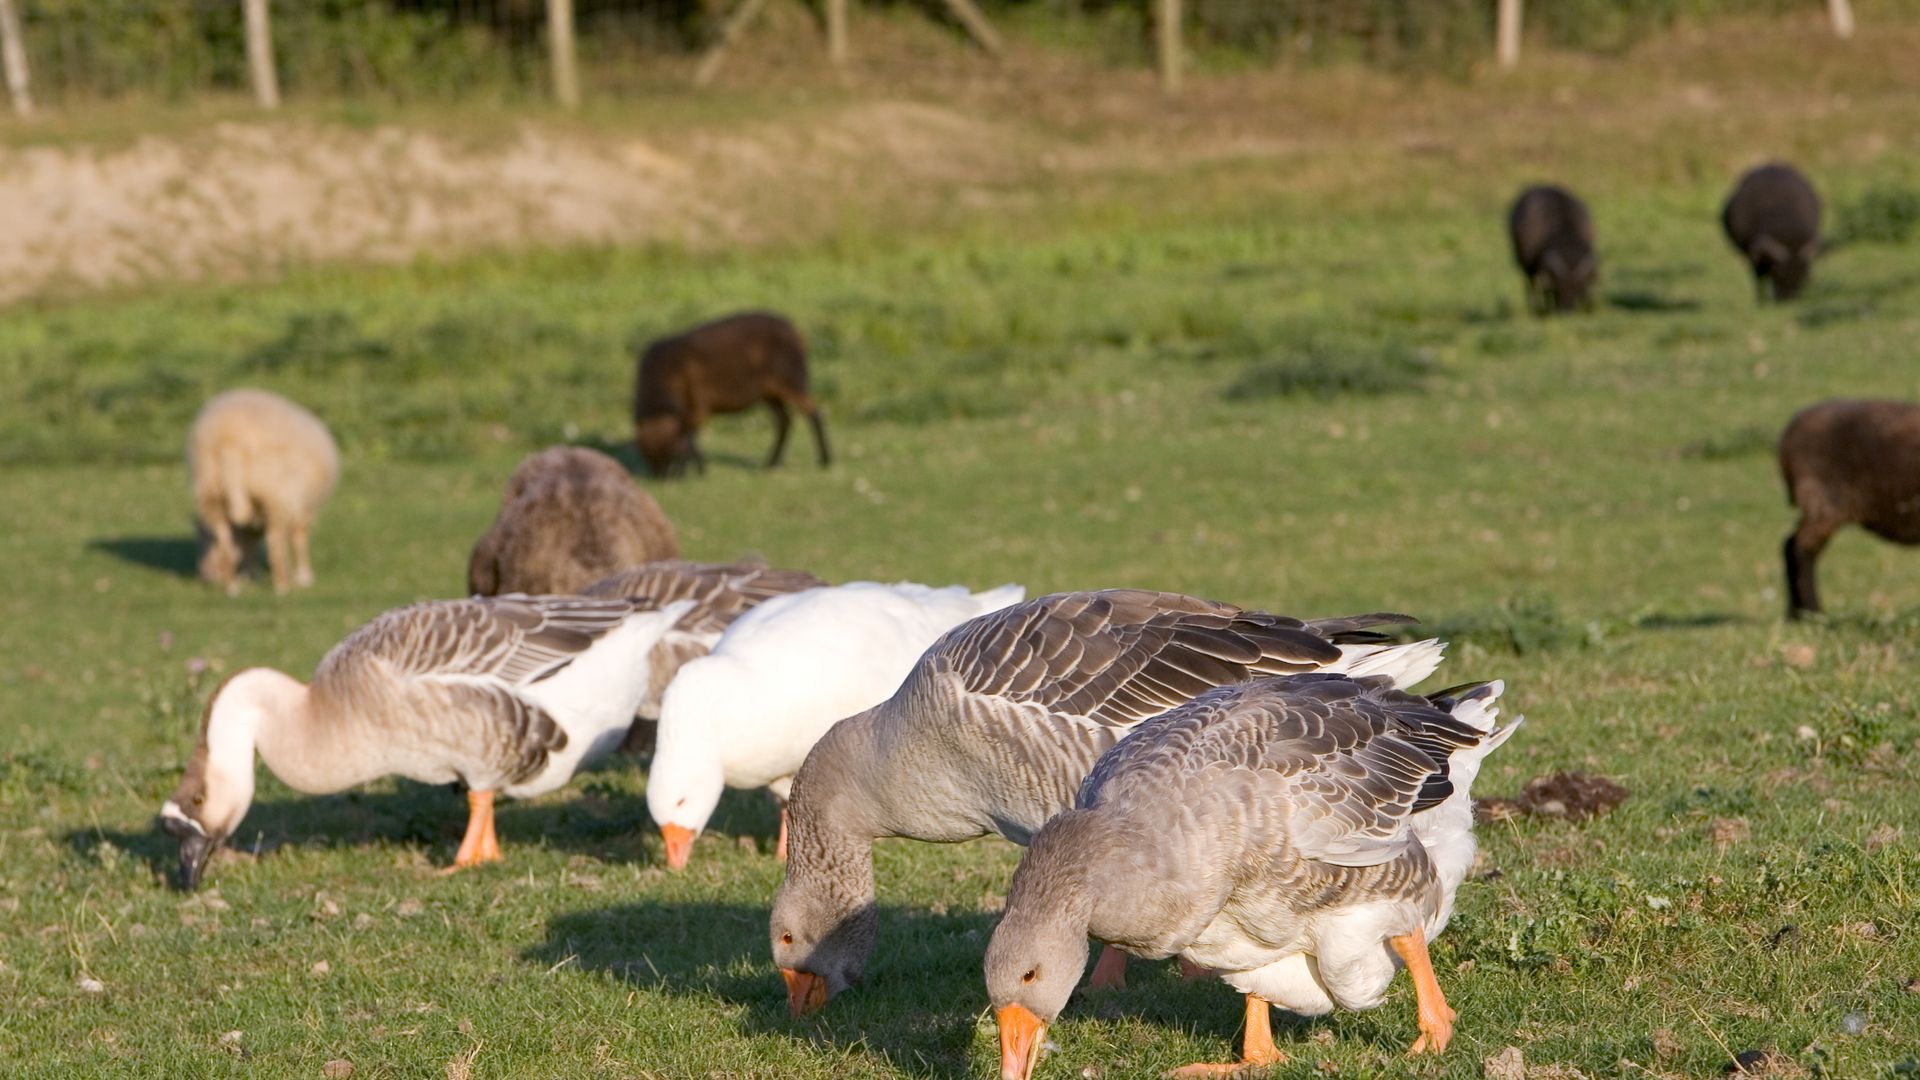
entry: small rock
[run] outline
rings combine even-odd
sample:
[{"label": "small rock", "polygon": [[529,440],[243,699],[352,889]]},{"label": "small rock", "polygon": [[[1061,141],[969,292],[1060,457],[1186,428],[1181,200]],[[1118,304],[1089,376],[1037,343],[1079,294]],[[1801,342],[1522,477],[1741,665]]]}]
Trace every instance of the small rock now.
[{"label": "small rock", "polygon": [[1483,1062],[1483,1080],[1527,1080],[1527,1071],[1522,1051],[1518,1047],[1508,1046],[1496,1055],[1485,1058]]},{"label": "small rock", "polygon": [[230,1030],[218,1036],[218,1044],[230,1046],[239,1044],[243,1038],[243,1032],[240,1030]]},{"label": "small rock", "polygon": [[1858,1035],[1866,1029],[1868,1019],[1864,1013],[1857,1011],[1853,1011],[1844,1015],[1840,1024],[1842,1031],[1849,1035]]},{"label": "small rock", "polygon": [[91,994],[99,994],[104,992],[105,988],[104,983],[89,975],[81,975],[77,982],[78,988],[83,992]]},{"label": "small rock", "polygon": [[1710,825],[1710,837],[1717,851],[1724,852],[1732,847],[1745,842],[1751,838],[1751,826],[1745,818],[1717,818]]},{"label": "small rock", "polygon": [[350,1060],[342,1059],[333,1059],[325,1063],[322,1070],[322,1075],[325,1080],[347,1080],[354,1075],[354,1067]]},{"label": "small rock", "polygon": [[1803,741],[1814,741],[1818,736],[1818,732],[1811,725],[1801,724],[1795,730],[1795,735],[1798,740]]},{"label": "small rock", "polygon": [[1103,1069],[1096,1065],[1088,1065],[1083,1068],[1080,1074],[1083,1080],[1100,1080],[1104,1075]]},{"label": "small rock", "polygon": [[338,903],[323,893],[316,896],[316,908],[312,915],[316,919],[327,919],[336,917],[342,913]]},{"label": "small rock", "polygon": [[1788,666],[1798,669],[1805,669],[1810,667],[1814,664],[1816,657],[1816,651],[1814,647],[1803,643],[1786,645],[1782,650],[1782,659]]},{"label": "small rock", "polygon": [[423,904],[416,898],[407,898],[399,903],[394,910],[397,917],[408,918],[421,914],[424,909]]},{"label": "small rock", "polygon": [[331,969],[329,961],[321,960],[313,964],[310,970],[313,975],[320,976],[325,976],[329,974]]}]

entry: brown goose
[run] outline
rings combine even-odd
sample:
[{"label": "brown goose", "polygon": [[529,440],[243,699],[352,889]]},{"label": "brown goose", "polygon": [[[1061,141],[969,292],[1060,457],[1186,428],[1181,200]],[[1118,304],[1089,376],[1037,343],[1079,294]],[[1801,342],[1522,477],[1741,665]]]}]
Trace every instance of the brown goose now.
[{"label": "brown goose", "polygon": [[1207,1076],[1286,1060],[1272,1043],[1267,1003],[1308,1015],[1378,1006],[1400,962],[1415,982],[1420,1033],[1411,1050],[1439,1053],[1450,1039],[1453,1019],[1429,962],[1426,941],[1443,928],[1473,853],[1469,788],[1483,758],[1508,738],[1520,721],[1496,729],[1499,682],[1472,685],[1427,698],[1396,691],[1384,680],[1314,674],[1260,679],[1213,691],[1148,722],[1098,760],[1070,809],[1046,823],[1022,860],[986,955],[986,979],[1000,1029],[1003,1080],[1028,1080],[1047,1026],[1065,1004],[1086,959],[1089,934],[1142,957],[1182,956],[1215,970],[1248,997],[1242,1061],[1190,1066],[1173,1075]]},{"label": "brown goose", "polygon": [[888,701],[833,726],[808,755],[791,788],[789,866],[771,916],[772,949],[796,1015],[813,1010],[861,977],[874,940],[875,896],[870,844],[883,836],[952,843],[997,834],[1022,845],[1054,814],[1071,806],[1074,792],[1097,757],[1139,723],[1215,687],[1261,675],[1327,670],[1390,676],[1398,686],[1420,681],[1438,665],[1442,647],[1434,641],[1394,646],[1368,627],[1412,622],[1407,616],[1376,614],[1308,622],[1177,594],[1134,590],[1054,594],[961,623],[932,646]]},{"label": "brown goose", "polygon": [[654,747],[663,693],[684,663],[708,655],[726,629],[743,614],[772,597],[824,586],[828,583],[805,571],[770,568],[755,562],[703,563],[684,560],[659,560],[624,569],[582,589],[582,595],[608,597],[646,597],[659,607],[682,599],[694,601],[693,607],[656,643],[649,658],[650,682],[622,750],[648,752]]},{"label": "brown goose", "polygon": [[493,793],[527,798],[564,785],[584,761],[617,747],[648,684],[647,657],[660,636],[693,604],[683,599],[658,610],[641,600],[517,595],[415,604],[382,614],[337,644],[320,662],[309,685],[269,668],[239,671],[218,688],[208,703],[198,743],[180,785],[161,810],[161,825],[181,840],[181,883],[194,888],[209,854],[239,826],[254,796],[254,751],[281,780],[302,793],[330,793],[395,773],[425,783],[465,782],[469,789],[470,824],[454,861],[457,868],[501,858],[494,830]]}]

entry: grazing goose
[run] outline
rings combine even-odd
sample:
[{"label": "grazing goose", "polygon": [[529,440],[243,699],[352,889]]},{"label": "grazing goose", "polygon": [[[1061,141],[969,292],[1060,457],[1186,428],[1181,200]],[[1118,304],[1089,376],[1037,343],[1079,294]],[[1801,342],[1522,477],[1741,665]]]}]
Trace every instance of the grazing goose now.
[{"label": "grazing goose", "polygon": [[708,654],[731,623],[760,603],[777,596],[823,586],[827,583],[804,571],[769,568],[754,562],[703,563],[680,560],[661,560],[637,565],[609,576],[580,590],[585,596],[646,597],[657,606],[688,598],[695,603],[654,647],[649,658],[651,679],[623,749],[634,753],[652,750],[664,690],[685,663]]},{"label": "grazing goose", "polygon": [[769,788],[782,804],[777,856],[785,859],[787,836],[785,804],[793,776],[818,738],[838,721],[873,706],[893,693],[929,645],[957,624],[1022,600],[1025,589],[1012,584],[974,595],[961,586],[935,589],[924,585],[858,582],[800,592],[769,600],[735,622],[706,657],[687,663],[663,697],[658,746],[648,777],[647,804],[663,835],[670,868],[685,868],[694,841],[712,815],[724,788]]},{"label": "grazing goose", "polygon": [[[1412,685],[1436,668],[1443,648],[1434,640],[1396,646],[1366,628],[1413,621],[1402,615],[1374,614],[1309,622],[1172,593],[1110,590],[1050,595],[957,626],[930,649],[890,699],[833,727],[811,752],[792,785],[790,861],[771,919],[772,948],[796,1015],[812,1011],[862,976],[873,942],[876,916],[871,841],[894,836],[953,843],[996,834],[1023,845],[1054,814],[1071,806],[1075,790],[1097,758],[1136,725],[1213,688],[1261,675],[1325,670],[1390,677],[1396,685]],[[1096,970],[1096,984],[1112,985],[1122,959],[1116,953]]]},{"label": "grazing goose", "polygon": [[273,773],[297,791],[323,795],[395,773],[425,783],[465,782],[469,790],[470,823],[453,865],[458,868],[501,858],[492,815],[495,792],[523,798],[551,791],[567,781],[584,760],[613,749],[625,733],[648,683],[647,657],[656,642],[694,602],[685,599],[657,610],[643,600],[514,595],[416,604],[380,615],[329,650],[307,685],[271,668],[250,668],[228,678],[209,700],[198,742],[181,783],[161,811],[162,826],[180,839],[182,886],[195,888],[209,854],[238,827],[253,799],[255,749]]},{"label": "grazing goose", "polygon": [[1247,997],[1243,1060],[1190,1066],[1172,1075],[1213,1075],[1286,1060],[1272,1043],[1267,1003],[1308,1015],[1378,1006],[1400,961],[1414,981],[1420,1033],[1411,1052],[1442,1052],[1454,1021],[1429,962],[1426,942],[1444,928],[1474,851],[1469,789],[1482,759],[1509,738],[1520,720],[1495,730],[1500,682],[1464,686],[1427,699],[1395,690],[1383,679],[1313,674],[1259,679],[1213,691],[1147,722],[1098,760],[1069,809],[1042,827],[1016,871],[1002,920],[989,942],[984,969],[1001,1036],[1003,1080],[1028,1080],[1047,1026],[1065,1005],[1086,959],[1088,934],[1146,958],[1177,954],[1214,969]]}]

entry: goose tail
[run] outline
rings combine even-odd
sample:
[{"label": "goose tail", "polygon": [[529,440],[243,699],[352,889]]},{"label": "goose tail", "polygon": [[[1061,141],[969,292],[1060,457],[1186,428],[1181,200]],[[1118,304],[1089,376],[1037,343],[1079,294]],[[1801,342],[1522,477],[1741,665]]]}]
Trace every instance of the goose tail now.
[{"label": "goose tail", "polygon": [[1445,644],[1437,639],[1401,644],[1383,644],[1369,643],[1340,645],[1341,657],[1321,670],[1357,678],[1385,676],[1396,689],[1406,689],[1424,680],[1436,670],[1444,656]]}]

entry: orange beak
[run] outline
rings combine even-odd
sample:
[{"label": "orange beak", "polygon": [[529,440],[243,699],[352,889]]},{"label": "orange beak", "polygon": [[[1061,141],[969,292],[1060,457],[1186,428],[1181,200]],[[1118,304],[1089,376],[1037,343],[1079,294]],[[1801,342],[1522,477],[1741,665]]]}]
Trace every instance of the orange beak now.
[{"label": "orange beak", "polygon": [[1046,1026],[1036,1015],[1022,1005],[1010,1005],[996,1009],[995,1014],[999,1030],[1002,1054],[1001,1074],[1002,1080],[1030,1080],[1042,1048]]},{"label": "orange beak", "polygon": [[791,1015],[796,1018],[807,1016],[826,1006],[829,996],[826,980],[819,975],[787,968],[780,969],[786,985]]},{"label": "orange beak", "polygon": [[670,869],[677,871],[683,870],[688,864],[696,833],[681,826],[669,823],[660,826],[665,845],[667,862]]}]

